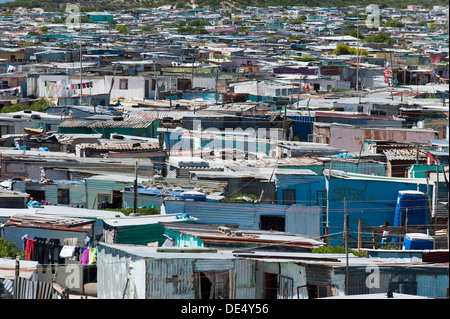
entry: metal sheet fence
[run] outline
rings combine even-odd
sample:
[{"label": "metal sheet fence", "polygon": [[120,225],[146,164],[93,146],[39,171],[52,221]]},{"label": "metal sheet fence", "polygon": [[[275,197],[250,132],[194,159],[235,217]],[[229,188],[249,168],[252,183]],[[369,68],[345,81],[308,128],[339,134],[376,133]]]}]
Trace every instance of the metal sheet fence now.
[{"label": "metal sheet fence", "polygon": [[52,299],[52,284],[43,282],[34,281],[24,278],[16,276],[14,280],[13,293],[14,299]]}]

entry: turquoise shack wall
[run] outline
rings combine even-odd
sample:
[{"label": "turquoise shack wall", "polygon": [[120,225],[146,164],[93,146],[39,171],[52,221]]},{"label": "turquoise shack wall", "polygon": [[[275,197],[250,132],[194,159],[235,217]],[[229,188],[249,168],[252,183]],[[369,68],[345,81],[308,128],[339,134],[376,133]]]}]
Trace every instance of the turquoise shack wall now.
[{"label": "turquoise shack wall", "polygon": [[[437,172],[436,171],[436,165],[427,165],[415,164],[408,168],[408,177],[411,178],[426,178],[427,172],[430,171],[433,173]],[[438,170],[441,172],[445,171],[444,170],[444,166],[442,165],[443,166],[439,166]]]},{"label": "turquoise shack wall", "polygon": [[133,186],[133,182],[123,182],[119,181],[98,179],[89,178],[85,180],[86,184],[87,204],[89,209],[97,209],[99,202],[99,195],[109,195],[109,203],[112,203],[113,195],[113,191],[124,191],[125,187],[129,187]]}]

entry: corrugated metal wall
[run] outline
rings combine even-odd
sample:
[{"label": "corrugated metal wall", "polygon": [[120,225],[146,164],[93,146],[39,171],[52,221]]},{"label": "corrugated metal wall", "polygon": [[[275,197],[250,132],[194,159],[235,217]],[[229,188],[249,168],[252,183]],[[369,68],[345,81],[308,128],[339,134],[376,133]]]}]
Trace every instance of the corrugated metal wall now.
[{"label": "corrugated metal wall", "polygon": [[[97,295],[99,299],[122,299],[127,284],[128,272],[127,264],[131,256],[127,253],[117,249],[101,245],[97,245]],[[130,287],[134,285],[134,283],[129,283]]]},{"label": "corrugated metal wall", "polygon": [[85,181],[81,181],[80,183],[73,183],[65,185],[65,184],[59,186],[68,186],[70,194],[70,204],[74,206],[79,205],[79,206],[83,205],[86,206],[86,194]]},{"label": "corrugated metal wall", "polygon": [[234,269],[234,260],[232,259],[200,259],[201,257],[200,255],[197,260],[195,262],[194,271],[197,272],[205,272],[212,271],[223,272]]},{"label": "corrugated metal wall", "polygon": [[58,203],[58,185],[45,185],[45,195],[46,201],[51,203],[54,204]]},{"label": "corrugated metal wall", "polygon": [[146,260],[146,299],[195,299],[194,280],[194,259],[186,258],[184,259],[179,258],[175,259],[150,259]]},{"label": "corrugated metal wall", "polygon": [[134,184],[130,182],[120,182],[111,180],[93,179],[86,179],[85,181],[87,186],[87,190],[86,190],[88,206],[85,208],[94,209],[98,209],[98,195],[101,194],[109,195],[109,201],[111,204],[113,198],[112,194],[113,190],[123,190],[127,187],[130,187]]},{"label": "corrugated metal wall", "polygon": [[294,205],[287,208],[286,213],[286,231],[295,234],[299,234],[316,237],[320,236],[320,226],[321,208],[318,206],[300,206]]},{"label": "corrugated metal wall", "polygon": [[235,291],[236,299],[254,299],[256,296],[256,273],[255,275],[256,267],[256,261],[252,260],[242,259],[235,259]]},{"label": "corrugated metal wall", "polygon": [[449,275],[439,275],[441,276],[434,275],[430,275],[420,274],[416,276],[417,284],[417,295],[435,298],[447,298],[446,293],[449,286]]},{"label": "corrugated metal wall", "polygon": [[[343,234],[342,236],[344,217],[344,193],[347,200],[347,212],[349,216],[349,226],[351,234],[355,234],[358,229],[358,219],[362,220],[362,226],[377,226],[382,225],[385,221],[389,221],[392,226],[394,222],[395,208],[399,190],[418,190],[426,193],[426,185],[422,184],[396,182],[387,180],[356,180],[331,177],[329,182],[328,195],[327,220],[327,226],[330,227],[330,245],[343,245]],[[332,233],[341,233],[333,237]]]},{"label": "corrugated metal wall", "polygon": [[159,247],[164,243],[165,239],[163,235],[164,231],[164,227],[159,224],[148,224],[146,225],[136,225],[121,227],[116,227],[115,239],[115,243],[120,244],[148,245],[148,243],[157,242]]},{"label": "corrugated metal wall", "polygon": [[[334,161],[331,165],[333,170],[337,170],[354,173],[371,175],[380,176],[387,176],[387,166],[383,163],[369,163],[361,162],[358,164],[351,162],[340,162]],[[330,169],[330,162],[326,162],[324,165],[324,169]]]},{"label": "corrugated metal wall", "polygon": [[320,214],[320,206],[293,206],[269,204],[254,204],[232,203],[204,202],[164,202],[165,213],[170,214],[186,213],[193,217],[198,218],[198,223],[237,225],[241,228],[248,229],[260,229],[260,219],[262,215],[278,216],[282,216],[286,217],[286,231],[299,234],[314,236],[319,236]]}]

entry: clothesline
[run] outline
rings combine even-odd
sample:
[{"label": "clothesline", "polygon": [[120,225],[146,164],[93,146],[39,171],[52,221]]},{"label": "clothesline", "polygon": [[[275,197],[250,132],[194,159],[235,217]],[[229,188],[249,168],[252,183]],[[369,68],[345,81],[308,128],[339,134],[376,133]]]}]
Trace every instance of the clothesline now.
[{"label": "clothesline", "polygon": [[[25,259],[28,260],[38,261],[39,264],[44,265],[65,264],[65,260],[75,260],[79,261],[79,264],[95,264],[96,260],[97,248],[93,247],[92,236],[87,236],[84,241],[85,247],[78,246],[78,238],[66,238],[62,244],[61,244],[59,239],[49,239],[37,237],[30,239],[26,235],[22,237],[23,243],[23,249],[25,253]],[[53,267],[51,272],[54,272]]]},{"label": "clothesline", "polygon": [[18,87],[14,87],[5,89],[0,89],[0,94],[7,92],[12,92],[16,91],[18,92],[20,90],[20,86],[16,86]]},{"label": "clothesline", "polygon": [[61,93],[63,89],[73,89],[73,90],[77,89],[86,88],[90,88],[94,87],[94,83],[95,82],[91,81],[80,83],[73,83],[65,85],[59,82],[51,81],[45,81],[45,86],[47,95],[49,95],[51,92],[56,93]]}]

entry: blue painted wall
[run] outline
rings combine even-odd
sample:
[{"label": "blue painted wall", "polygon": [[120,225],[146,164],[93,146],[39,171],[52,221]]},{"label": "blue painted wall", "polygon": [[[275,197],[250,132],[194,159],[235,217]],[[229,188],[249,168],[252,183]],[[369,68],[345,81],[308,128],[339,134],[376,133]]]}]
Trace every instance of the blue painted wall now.
[{"label": "blue painted wall", "polygon": [[328,182],[327,209],[327,226],[330,227],[330,245],[343,245],[344,203],[344,196],[347,200],[347,212],[349,216],[349,221],[350,235],[357,239],[358,219],[362,220],[362,226],[381,226],[386,220],[393,226],[398,192],[402,190],[417,190],[426,193],[426,184],[419,184],[411,182],[404,178],[404,182],[393,181],[401,179],[389,179],[385,178],[360,180],[331,177]]},{"label": "blue painted wall", "polygon": [[295,190],[295,195],[296,203],[290,203],[290,205],[294,204],[301,205],[320,205],[323,203],[319,202],[320,195],[318,192],[326,189],[326,184],[325,177],[322,175],[315,176],[313,175],[302,176],[290,175],[286,175],[276,175],[276,183],[277,203],[282,205],[288,203],[284,203],[283,191],[287,189]]}]

